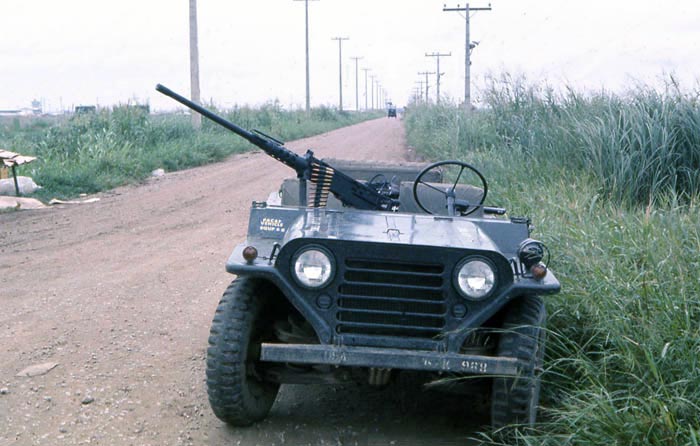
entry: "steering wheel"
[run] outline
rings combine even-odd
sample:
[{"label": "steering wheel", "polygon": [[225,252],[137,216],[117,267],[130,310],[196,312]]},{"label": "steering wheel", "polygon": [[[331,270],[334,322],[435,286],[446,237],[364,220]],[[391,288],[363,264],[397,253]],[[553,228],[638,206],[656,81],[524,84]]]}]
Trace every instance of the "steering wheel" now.
[{"label": "steering wheel", "polygon": [[[413,196],[416,203],[422,210],[429,214],[436,214],[427,208],[422,200],[419,191],[419,185],[439,193],[444,196],[447,210],[447,215],[452,216],[457,215],[466,216],[476,211],[484,202],[487,196],[488,186],[484,176],[474,167],[464,162],[453,160],[437,162],[429,165],[418,174],[413,186]],[[482,192],[480,198],[477,203],[471,202],[457,196],[458,186],[463,186],[474,188],[479,187]],[[430,174],[437,174],[436,169],[440,169],[443,179],[447,183],[430,183],[426,181]],[[470,181],[470,176],[472,180],[478,179],[478,181]],[[425,192],[422,198],[426,199]],[[468,175],[463,175],[466,170]]]}]

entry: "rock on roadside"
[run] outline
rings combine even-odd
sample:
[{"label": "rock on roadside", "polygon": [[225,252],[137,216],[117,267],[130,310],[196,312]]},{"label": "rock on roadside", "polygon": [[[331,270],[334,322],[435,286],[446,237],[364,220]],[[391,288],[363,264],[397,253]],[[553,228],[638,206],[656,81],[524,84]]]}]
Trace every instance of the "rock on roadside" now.
[{"label": "rock on roadside", "polygon": [[16,210],[39,209],[47,208],[42,202],[36,199],[31,198],[8,196],[0,196],[0,210],[5,210],[12,209]]},{"label": "rock on roadside", "polygon": [[50,362],[39,364],[27,367],[19,372],[16,376],[19,377],[31,377],[43,375],[47,373],[59,365],[58,363]]}]

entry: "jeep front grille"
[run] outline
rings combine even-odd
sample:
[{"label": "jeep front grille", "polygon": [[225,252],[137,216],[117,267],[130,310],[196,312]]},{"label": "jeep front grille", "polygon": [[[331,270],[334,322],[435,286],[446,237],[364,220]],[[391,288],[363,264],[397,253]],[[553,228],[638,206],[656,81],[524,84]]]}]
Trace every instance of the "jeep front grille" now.
[{"label": "jeep front grille", "polygon": [[337,333],[432,338],[440,333],[445,324],[446,304],[446,296],[444,290],[444,266],[440,264],[418,263],[405,263],[347,258],[345,262],[345,271],[339,288],[337,320]]}]

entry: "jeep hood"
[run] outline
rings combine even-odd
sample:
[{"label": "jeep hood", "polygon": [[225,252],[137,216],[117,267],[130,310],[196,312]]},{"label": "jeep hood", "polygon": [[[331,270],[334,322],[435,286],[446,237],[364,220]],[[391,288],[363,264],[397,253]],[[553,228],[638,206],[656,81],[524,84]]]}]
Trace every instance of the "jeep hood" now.
[{"label": "jeep hood", "polygon": [[298,238],[325,239],[339,239],[347,241],[418,245],[490,250],[498,250],[498,245],[480,223],[481,219],[470,219],[462,217],[452,217],[391,213],[354,211],[349,212],[320,210],[307,210],[288,228],[283,239],[282,245]]}]

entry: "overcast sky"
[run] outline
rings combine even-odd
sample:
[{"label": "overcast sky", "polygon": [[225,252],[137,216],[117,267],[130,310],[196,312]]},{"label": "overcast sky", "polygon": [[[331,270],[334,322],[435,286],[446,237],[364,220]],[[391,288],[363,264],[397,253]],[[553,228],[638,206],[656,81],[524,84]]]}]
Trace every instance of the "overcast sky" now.
[{"label": "overcast sky", "polygon": [[[134,100],[149,102],[154,109],[174,109],[175,103],[153,91],[157,82],[189,96],[188,0],[44,0],[0,0],[0,109],[29,106],[32,99],[42,100],[46,109],[55,110],[81,104],[107,105]],[[492,0],[492,11],[474,13],[471,20],[471,39],[480,43],[473,53],[472,76],[476,95],[488,73],[525,73],[532,81],[545,78],[553,85],[568,83],[581,88],[621,90],[637,81],[657,83],[664,73],[675,73],[687,88],[695,88],[700,70],[700,0],[598,0],[580,1],[550,0]],[[456,7],[457,3],[440,0],[322,0],[310,2],[311,105],[338,104],[338,44],[331,37],[350,37],[343,44],[344,108],[355,108],[355,68],[351,56],[363,56],[359,66],[370,68],[393,99],[401,105],[407,101],[419,79],[418,71],[435,71],[435,58],[424,57],[426,52],[451,52],[452,56],[441,59],[442,93],[461,100],[464,94],[464,18],[457,12],[442,12],[443,4]],[[305,100],[304,41],[304,2],[289,0],[198,0],[200,65],[202,98],[222,106],[263,103],[277,98],[284,107],[302,107]],[[360,70],[360,102],[364,104],[364,76]],[[488,1],[474,2],[470,6],[486,6]],[[432,95],[435,80],[431,75]]]}]

